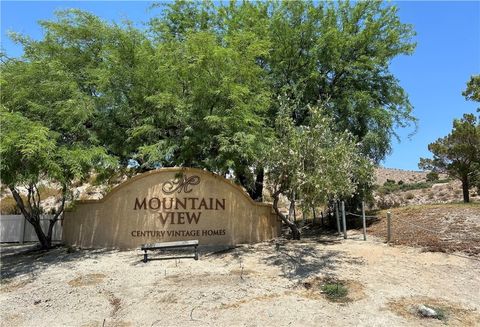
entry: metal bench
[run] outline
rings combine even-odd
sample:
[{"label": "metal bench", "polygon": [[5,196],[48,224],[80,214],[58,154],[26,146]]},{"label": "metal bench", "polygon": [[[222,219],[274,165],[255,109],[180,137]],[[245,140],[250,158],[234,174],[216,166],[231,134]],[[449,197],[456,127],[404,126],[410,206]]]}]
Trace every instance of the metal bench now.
[{"label": "metal bench", "polygon": [[[147,262],[149,260],[166,260],[171,259],[188,258],[192,258],[198,261],[198,240],[187,240],[189,241],[184,241],[166,242],[158,243],[144,244],[141,246],[141,250],[144,251],[144,257],[143,262]],[[188,247],[194,247],[194,255],[184,256],[173,256],[160,258],[148,259],[148,255],[147,250],[160,250],[180,248],[186,248]]]}]

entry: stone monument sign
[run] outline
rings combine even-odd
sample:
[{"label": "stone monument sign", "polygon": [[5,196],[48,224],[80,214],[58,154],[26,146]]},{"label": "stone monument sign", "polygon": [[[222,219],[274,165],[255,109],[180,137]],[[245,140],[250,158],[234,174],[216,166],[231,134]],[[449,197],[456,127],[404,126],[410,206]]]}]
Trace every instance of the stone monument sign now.
[{"label": "stone monument sign", "polygon": [[225,178],[203,170],[188,168],[165,168],[152,171],[136,176],[117,186],[102,199],[78,201],[72,210],[65,212],[63,234],[65,243],[85,248],[134,248],[145,243],[198,239],[201,245],[230,245],[259,242],[276,237],[280,232],[281,223],[274,213],[270,204],[254,202],[242,188]]}]

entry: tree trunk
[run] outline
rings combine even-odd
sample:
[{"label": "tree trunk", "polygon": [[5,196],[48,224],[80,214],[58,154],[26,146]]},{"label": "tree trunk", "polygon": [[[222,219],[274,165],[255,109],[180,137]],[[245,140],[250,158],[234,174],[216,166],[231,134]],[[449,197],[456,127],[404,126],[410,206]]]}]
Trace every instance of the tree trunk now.
[{"label": "tree trunk", "polygon": [[289,212],[288,217],[294,221],[295,223],[296,219],[296,215],[295,204],[296,204],[295,199],[295,194],[293,194],[293,198],[294,199],[290,200]]},{"label": "tree trunk", "polygon": [[264,171],[263,167],[261,168],[257,168],[256,171],[256,176],[254,188],[251,195],[254,200],[258,202],[262,202],[263,200],[263,196],[264,176]]},{"label": "tree trunk", "polygon": [[62,191],[62,199],[60,207],[54,216],[50,221],[47,236],[47,240],[48,240],[51,245],[52,243],[52,239],[53,229],[55,224],[63,213],[64,210],[67,193],[67,186],[63,184]]},{"label": "tree trunk", "polygon": [[47,238],[41,227],[40,223],[40,219],[36,220],[35,219],[33,224],[32,222],[32,226],[33,226],[40,243],[42,249],[46,250],[51,248],[51,239]]},{"label": "tree trunk", "polygon": [[278,207],[279,197],[280,192],[277,192],[273,194],[274,199],[273,203],[273,207],[276,213],[285,224],[291,229],[292,233],[292,238],[296,240],[299,240],[301,236],[300,230],[298,228],[294,223],[285,217],[280,211]]},{"label": "tree trunk", "polygon": [[47,249],[51,248],[51,241],[48,240],[45,234],[41,228],[40,221],[40,217],[37,210],[31,210],[35,212],[28,212],[22,199],[20,195],[15,188],[10,186],[10,190],[15,200],[17,205],[25,218],[33,227],[38,238],[42,249]]},{"label": "tree trunk", "polygon": [[469,203],[469,183],[468,176],[466,176],[462,178],[462,182],[463,198],[464,203]]},{"label": "tree trunk", "polygon": [[57,220],[55,219],[50,219],[49,224],[47,235],[47,239],[50,243],[50,244],[52,243],[53,235],[53,229]]}]

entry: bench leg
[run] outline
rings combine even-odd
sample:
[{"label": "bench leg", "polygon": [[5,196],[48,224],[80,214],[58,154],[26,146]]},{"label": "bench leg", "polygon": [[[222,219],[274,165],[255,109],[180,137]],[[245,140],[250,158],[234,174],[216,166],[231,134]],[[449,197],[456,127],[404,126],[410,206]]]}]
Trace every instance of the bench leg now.
[{"label": "bench leg", "polygon": [[195,255],[194,259],[197,260],[198,260],[198,255],[197,246],[195,246]]},{"label": "bench leg", "polygon": [[144,252],[144,257],[143,261],[145,264],[148,260],[147,255],[147,250],[144,250],[145,254]]}]

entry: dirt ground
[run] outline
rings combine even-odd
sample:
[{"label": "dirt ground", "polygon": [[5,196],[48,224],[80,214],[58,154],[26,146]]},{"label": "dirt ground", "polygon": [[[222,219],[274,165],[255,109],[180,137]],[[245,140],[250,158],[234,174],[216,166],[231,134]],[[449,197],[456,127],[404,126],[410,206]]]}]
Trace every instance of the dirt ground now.
[{"label": "dirt ground", "polygon": [[[480,259],[480,203],[465,204],[461,203],[459,204],[425,205],[389,209],[392,216],[392,224],[391,228],[392,242],[397,244],[421,247],[426,250],[440,252],[455,252],[460,251],[468,255],[475,256]],[[386,215],[387,209],[377,213],[379,220],[372,222],[368,229],[368,233],[378,236],[385,240],[387,233],[387,224]]]},{"label": "dirt ground", "polygon": [[[90,251],[84,250],[68,253],[67,248],[58,248],[46,253],[19,254],[19,246],[2,246],[2,282],[0,290],[0,319],[3,326],[284,326],[480,326],[480,260],[451,254],[422,252],[418,249],[401,246],[389,246],[370,236],[367,242],[349,232],[352,238],[345,241],[334,236],[318,236],[296,241],[279,240],[244,246],[221,252],[202,252],[199,262],[189,259],[142,262],[140,251]],[[320,290],[321,282],[327,279],[343,280],[348,290],[348,299],[343,302],[330,302]],[[421,318],[416,314],[415,307],[422,304],[440,308],[445,314],[444,320]]]}]

